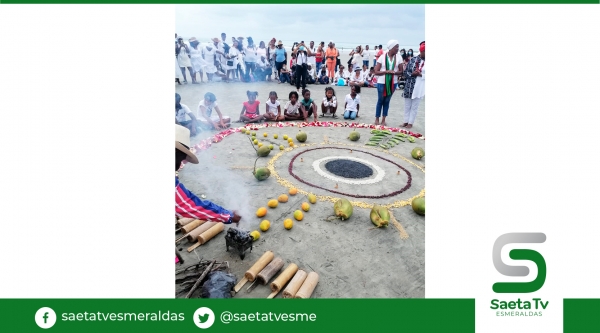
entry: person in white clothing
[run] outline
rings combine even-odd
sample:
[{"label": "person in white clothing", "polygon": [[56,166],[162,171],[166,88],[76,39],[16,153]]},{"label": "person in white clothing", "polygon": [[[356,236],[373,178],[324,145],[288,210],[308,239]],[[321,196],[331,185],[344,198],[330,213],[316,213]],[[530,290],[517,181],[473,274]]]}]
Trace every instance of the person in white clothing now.
[{"label": "person in white clothing", "polygon": [[178,39],[178,43],[175,47],[176,56],[177,58],[178,64],[183,75],[184,83],[187,83],[187,80],[185,70],[187,68],[192,78],[193,83],[195,83],[195,79],[193,74],[194,70],[193,70],[190,58],[190,50],[187,44],[184,43],[183,38],[179,37]]},{"label": "person in white clothing", "polygon": [[263,117],[266,121],[285,121],[285,116],[281,112],[281,107],[278,98],[277,94],[274,90],[269,93],[269,98],[266,102],[266,111]]},{"label": "person in white clothing", "polygon": [[419,55],[411,59],[405,70],[406,82],[404,89],[405,110],[404,113],[404,124],[400,127],[412,128],[417,114],[420,102],[425,95],[425,42],[420,43]]},{"label": "person in white clothing", "polygon": [[314,84],[316,81],[316,75],[314,67],[309,63],[307,67],[307,83],[310,84]]},{"label": "person in white clothing", "polygon": [[325,115],[330,114],[333,116],[331,117],[335,119],[339,118],[335,115],[337,108],[337,100],[336,98],[334,89],[331,87],[326,87],[325,90],[325,95],[322,102],[321,106],[322,116],[325,117]]},{"label": "person in white clothing", "polygon": [[247,37],[248,44],[244,49],[244,59],[246,71],[245,70],[246,82],[250,82],[251,76],[254,76],[255,65],[258,59],[257,56],[257,48],[254,43],[252,37]]},{"label": "person in white clothing", "polygon": [[369,45],[367,45],[366,44],[365,49],[363,52],[363,65],[366,65],[367,67],[368,68],[371,61],[373,57],[373,51],[369,49]]},{"label": "person in white clothing", "polygon": [[333,80],[332,85],[344,86],[347,85],[348,79],[350,75],[346,70],[345,72],[345,67],[340,65],[339,70],[335,75]]},{"label": "person in white clothing", "polygon": [[198,46],[201,45],[194,36],[189,39],[190,47],[190,58],[192,66],[194,72],[192,75],[194,85],[197,84],[196,78],[196,74],[200,74],[200,82],[204,82],[203,79],[203,69],[206,64],[202,56],[202,48]]},{"label": "person in white clothing", "polygon": [[358,115],[360,104],[360,86],[352,86],[350,94],[346,95],[345,100],[345,106],[344,119],[354,120]]},{"label": "person in white clothing", "polygon": [[[225,129],[230,126],[230,117],[226,116],[223,116],[217,104],[216,97],[212,92],[208,92],[204,95],[204,99],[199,102],[198,109],[199,118],[201,125],[210,129]],[[213,111],[217,111],[217,115],[213,115]]]},{"label": "person in white clothing", "polygon": [[237,40],[234,40],[232,46],[227,51],[225,58],[225,63],[223,67],[227,72],[227,79],[231,76],[231,80],[235,79],[238,66],[239,62],[239,57],[241,53],[239,50]]},{"label": "person in white clothing", "polygon": [[354,73],[350,76],[349,85],[350,86],[363,86],[364,84],[364,77],[362,71],[362,69],[358,66],[357,65],[355,69],[354,67]]},{"label": "person in white clothing", "polygon": [[295,74],[294,80],[296,87],[297,91],[300,91],[300,86],[304,90],[306,87],[308,72],[307,74],[308,65],[307,61],[309,56],[312,56],[312,51],[306,47],[304,43],[300,43],[293,49],[292,54],[296,56],[296,64],[294,72]]},{"label": "person in white clothing", "polygon": [[379,119],[383,110],[383,116],[381,125],[386,126],[385,120],[388,114],[389,105],[396,86],[397,77],[402,74],[400,70],[401,58],[396,56],[399,49],[399,44],[397,40],[390,40],[387,44],[388,51],[380,55],[374,70],[374,74],[378,76],[378,82],[377,86],[378,94],[378,100],[376,106],[376,116],[375,125],[379,125]]},{"label": "person in white clothing", "polygon": [[315,46],[314,41],[310,41],[308,49],[310,50],[312,55],[308,57],[307,62],[308,64],[312,65],[312,69],[316,69],[316,57],[317,49]]},{"label": "person in white clothing", "polygon": [[175,98],[175,123],[179,125],[183,126],[189,129],[191,136],[195,136],[197,132],[197,125],[198,127],[197,119],[191,110],[184,104],[180,103],[181,99],[180,95],[176,93]]}]

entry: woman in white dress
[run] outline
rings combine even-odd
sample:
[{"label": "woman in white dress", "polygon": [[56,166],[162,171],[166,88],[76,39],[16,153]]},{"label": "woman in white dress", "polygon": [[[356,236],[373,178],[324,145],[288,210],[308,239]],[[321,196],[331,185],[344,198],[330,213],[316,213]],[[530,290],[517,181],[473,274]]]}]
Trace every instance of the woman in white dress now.
[{"label": "woman in white dress", "polygon": [[203,67],[205,67],[206,63],[202,57],[202,50],[200,46],[199,48],[199,43],[195,37],[188,39],[191,46],[190,51],[190,58],[192,66],[194,72],[192,75],[194,84],[199,83],[195,80],[196,76],[196,72],[200,74],[200,82],[204,82],[203,79]]},{"label": "woman in white dress", "polygon": [[224,63],[223,67],[226,72],[228,80],[231,74],[231,80],[235,79],[235,71],[237,70],[239,61],[238,58],[241,53],[238,48],[238,43],[235,39],[232,46],[226,51],[226,55],[224,58]]},{"label": "woman in white dress", "polygon": [[214,74],[217,72],[217,68],[215,65],[217,52],[218,52],[216,44],[211,44],[205,45],[202,49],[202,53],[204,61],[206,62],[205,71],[207,73],[208,81],[212,83]]},{"label": "woman in white dress", "polygon": [[400,127],[412,128],[417,114],[420,102],[425,95],[425,42],[420,43],[420,54],[412,58],[407,67],[405,73],[408,79],[404,91],[405,103],[404,124]]},{"label": "woman in white dress", "polygon": [[177,57],[175,57],[175,82],[179,84],[179,85],[183,84],[181,82],[182,79],[183,81],[183,76],[178,64]]},{"label": "woman in white dress", "polygon": [[190,59],[190,51],[188,46],[183,42],[183,38],[178,38],[178,43],[175,48],[178,64],[183,75],[184,83],[187,83],[186,73],[185,72],[185,68],[187,68],[192,78],[193,83],[195,83],[195,79],[193,73],[193,71]]},{"label": "woman in white dress", "polygon": [[245,56],[244,58],[246,70],[245,69],[246,82],[250,82],[250,75],[253,74],[255,66],[255,62],[257,61],[257,49],[255,45],[254,44],[252,37],[247,37],[248,44],[244,50]]}]

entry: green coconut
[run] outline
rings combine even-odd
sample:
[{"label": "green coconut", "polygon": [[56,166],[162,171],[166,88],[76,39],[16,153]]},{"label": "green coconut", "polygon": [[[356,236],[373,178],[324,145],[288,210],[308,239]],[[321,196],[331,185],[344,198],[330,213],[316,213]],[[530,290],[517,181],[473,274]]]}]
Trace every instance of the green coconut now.
[{"label": "green coconut", "polygon": [[341,218],[343,220],[349,219],[352,215],[353,211],[353,207],[349,200],[342,198],[335,202],[334,207],[334,211],[336,216]]},{"label": "green coconut", "polygon": [[420,215],[424,216],[425,214],[425,198],[417,198],[412,201],[412,207],[415,212]]},{"label": "green coconut", "polygon": [[379,205],[375,204],[371,211],[370,216],[370,218],[373,224],[379,228],[382,227],[387,227],[389,223],[390,219],[390,214],[387,208],[384,207]]},{"label": "green coconut", "polygon": [[358,141],[360,138],[360,133],[355,130],[351,132],[348,138],[352,141]]},{"label": "green coconut", "polygon": [[411,155],[414,159],[420,160],[421,158],[425,156],[425,153],[423,149],[419,147],[417,147],[412,150]]},{"label": "green coconut", "polygon": [[260,157],[265,157],[269,155],[271,151],[271,149],[267,146],[264,145],[257,149],[257,155]]},{"label": "green coconut", "polygon": [[265,167],[263,167],[254,170],[253,173],[256,179],[260,181],[267,179],[270,175],[271,174],[269,169]]},{"label": "green coconut", "polygon": [[305,142],[307,139],[307,134],[304,132],[300,131],[296,136],[296,139],[300,142]]}]

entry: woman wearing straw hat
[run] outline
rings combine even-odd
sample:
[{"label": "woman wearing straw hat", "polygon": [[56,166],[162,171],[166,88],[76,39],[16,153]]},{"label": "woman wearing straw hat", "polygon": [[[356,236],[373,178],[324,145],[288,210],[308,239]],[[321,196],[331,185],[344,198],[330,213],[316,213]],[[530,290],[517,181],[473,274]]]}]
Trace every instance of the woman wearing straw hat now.
[{"label": "woman wearing straw hat", "polygon": [[274,50],[275,63],[275,67],[277,71],[277,76],[278,78],[281,73],[282,68],[287,62],[287,53],[283,47],[283,43],[280,39],[277,43],[277,47],[275,51]]},{"label": "woman wearing straw hat", "polygon": [[203,69],[206,65],[206,63],[202,57],[202,49],[198,48],[200,44],[195,37],[192,37],[188,40],[191,46],[190,51],[190,58],[192,66],[194,72],[192,75],[194,85],[195,84],[199,83],[195,80],[196,76],[196,72],[200,74],[200,82],[204,82],[203,79]]},{"label": "woman wearing straw hat", "polygon": [[385,120],[387,116],[390,102],[395,89],[398,75],[403,74],[400,70],[401,60],[396,57],[399,47],[398,40],[390,40],[387,44],[388,51],[380,56],[377,60],[377,63],[374,70],[374,74],[378,76],[377,86],[378,94],[378,100],[376,106],[376,118],[375,125],[380,125],[379,119],[383,110],[383,116],[381,125],[386,126]]},{"label": "woman wearing straw hat", "polygon": [[185,68],[187,68],[192,78],[193,83],[196,83],[193,73],[192,65],[190,59],[190,51],[187,45],[183,42],[183,38],[179,37],[178,39],[178,43],[175,48],[176,55],[178,63],[184,79],[184,83],[187,83],[186,73],[185,72]]},{"label": "woman wearing straw hat", "polygon": [[[242,217],[235,211],[230,211],[207,200],[202,200],[185,188],[176,175],[175,200],[175,210],[176,216],[181,217],[199,219],[203,220],[228,224],[234,223],[238,224]],[[185,161],[194,164],[198,164],[198,159],[190,150],[190,133],[188,129],[179,125],[175,125],[175,131],[176,139],[175,143],[176,171],[180,168],[182,162]]]}]

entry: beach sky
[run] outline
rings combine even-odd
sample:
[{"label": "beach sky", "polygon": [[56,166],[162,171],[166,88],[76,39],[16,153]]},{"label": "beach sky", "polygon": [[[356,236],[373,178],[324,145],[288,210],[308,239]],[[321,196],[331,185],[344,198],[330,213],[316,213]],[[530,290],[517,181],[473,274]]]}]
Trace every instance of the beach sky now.
[{"label": "beach sky", "polygon": [[273,37],[284,42],[286,46],[292,42],[303,40],[307,43],[312,40],[316,42],[333,40],[338,47],[350,47],[380,44],[385,45],[389,39],[397,39],[401,47],[417,49],[420,42],[425,40],[425,5],[301,5],[176,5],[176,33],[185,38],[196,37],[203,43],[214,37],[220,38],[220,33],[225,32],[229,42],[231,37],[252,36],[256,43],[264,40],[266,44]]}]

